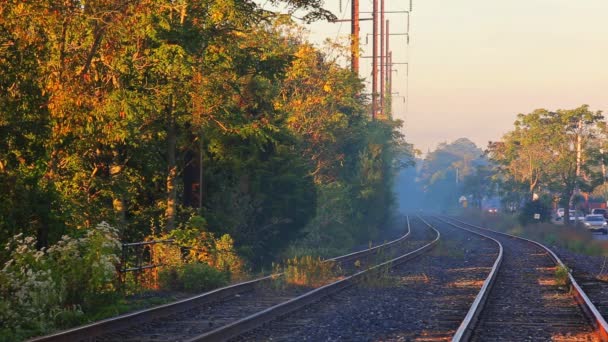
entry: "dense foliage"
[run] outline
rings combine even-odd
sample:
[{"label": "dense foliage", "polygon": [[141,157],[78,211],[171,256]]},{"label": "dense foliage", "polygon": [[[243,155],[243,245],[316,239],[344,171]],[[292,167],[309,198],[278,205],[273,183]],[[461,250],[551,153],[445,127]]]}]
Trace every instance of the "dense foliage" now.
[{"label": "dense foliage", "polygon": [[[584,105],[577,108],[554,110],[539,109],[527,114],[519,114],[512,130],[508,131],[500,140],[489,143],[484,152],[464,137],[451,143],[440,144],[436,150],[428,153],[415,174],[412,170],[408,170],[398,179],[405,184],[409,184],[406,191],[410,194],[413,187],[418,189],[412,196],[400,196],[409,208],[448,210],[459,206],[458,197],[465,196],[469,206],[491,208],[498,206],[500,201],[504,210],[519,212],[521,223],[549,221],[552,208],[560,207],[590,211],[585,202],[594,200],[597,205],[608,200],[608,187],[606,183],[606,160],[603,152],[608,151],[606,122],[601,112],[590,110],[588,106]],[[569,211],[565,210],[565,221],[569,222]],[[535,218],[535,214],[540,214],[540,218]]]},{"label": "dense foliage", "polygon": [[467,196],[476,205],[480,204],[481,198],[487,194],[491,189],[487,188],[485,184],[477,181],[483,178],[487,168],[487,161],[483,156],[483,151],[467,138],[460,138],[453,142],[440,144],[437,149],[429,153],[422,162],[418,177],[422,193],[420,194],[425,209],[446,210],[460,206],[458,199],[462,196]]},{"label": "dense foliage", "polygon": [[[0,243],[10,247],[0,252],[0,260],[4,265],[0,287],[4,305],[0,310],[3,320],[15,319],[4,314],[28,316],[19,300],[47,306],[40,309],[42,322],[52,321],[48,316],[71,305],[76,314],[90,303],[92,294],[115,290],[112,286],[118,264],[115,251],[99,250],[98,261],[81,248],[87,243],[103,249],[108,243],[96,242],[100,221],[117,228],[116,241],[137,241],[156,238],[172,238],[191,251],[188,258],[194,265],[174,264],[179,288],[192,288],[193,281],[183,270],[223,284],[226,275],[243,272],[244,260],[253,266],[267,265],[296,240],[294,250],[336,251],[375,237],[390,218],[393,205],[391,189],[395,154],[410,158],[396,120],[371,121],[362,80],[340,64],[333,53],[325,53],[302,40],[302,30],[287,17],[268,12],[249,0],[168,0],[22,1],[8,0],[0,4],[0,222]],[[306,20],[334,18],[318,0],[275,1],[290,12],[303,11]],[[22,276],[14,272],[18,248],[36,269]],[[15,297],[29,285],[46,286]],[[66,280],[53,273],[60,267],[67,269]],[[48,290],[48,303],[33,298]],[[44,332],[43,326],[27,329]],[[224,273],[216,275],[207,265]]]},{"label": "dense foliage", "polygon": [[[519,114],[514,129],[503,136],[501,141],[489,143],[488,154],[497,167],[497,180],[502,183],[505,199],[519,203],[528,201],[545,200],[545,207],[556,205],[566,208],[574,208],[578,199],[584,195],[589,196],[597,186],[605,183],[605,163],[603,155],[606,139],[606,123],[601,112],[594,112],[584,105],[575,109],[550,111],[545,109],[539,109],[527,114]],[[565,221],[569,222],[569,211],[565,210]]]},{"label": "dense foliage", "polygon": [[[49,316],[66,309],[75,317],[90,306],[93,295],[114,290],[118,265],[114,243],[169,238],[180,244],[176,250],[155,246],[155,255],[173,255],[176,259],[167,273],[151,275],[159,282],[182,289],[202,290],[208,285],[193,286],[200,277],[217,286],[249,266],[267,265],[291,244],[293,251],[335,252],[375,237],[391,217],[394,156],[399,153],[407,164],[410,154],[399,131],[400,122],[389,119],[371,122],[362,80],[338,62],[340,47],[333,46],[328,54],[302,40],[303,29],[284,16],[262,10],[253,0],[182,0],[6,1],[0,5],[0,243],[10,247],[0,252],[0,262],[6,263],[0,275],[0,294],[4,300],[0,312],[3,322],[38,315],[25,335],[61,326]],[[333,19],[318,0],[274,1],[289,12],[303,14],[306,20]],[[95,239],[110,226],[97,224],[104,221],[117,228],[110,243]],[[30,257],[22,267],[33,270],[19,276],[16,262]],[[34,311],[21,312],[27,301]],[[191,252],[184,260],[183,247]],[[98,248],[84,252],[84,245]],[[45,302],[37,297],[47,291]]]}]

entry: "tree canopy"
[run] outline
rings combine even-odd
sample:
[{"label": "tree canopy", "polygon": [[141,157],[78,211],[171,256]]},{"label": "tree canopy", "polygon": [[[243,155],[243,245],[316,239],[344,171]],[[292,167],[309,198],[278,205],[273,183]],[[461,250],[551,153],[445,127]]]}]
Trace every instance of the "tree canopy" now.
[{"label": "tree canopy", "polygon": [[368,240],[391,217],[393,158],[405,141],[398,131],[401,123],[390,119],[372,122],[367,115],[369,105],[362,80],[315,47],[301,40],[301,29],[289,16],[302,15],[305,20],[334,19],[319,0],[277,0],[291,15],[279,15],[263,9],[253,1],[193,1],[189,0],[83,1],[44,0],[35,2],[7,1],[0,6],[0,134],[0,182],[3,195],[0,204],[0,241],[19,233],[36,236],[39,248],[51,244],[65,234],[78,235],[105,220],[118,228],[122,241],[133,241],[186,226],[193,216],[205,217],[207,231],[231,234],[240,252],[256,264],[268,261],[292,241],[317,230],[310,225],[333,225],[352,242]]}]

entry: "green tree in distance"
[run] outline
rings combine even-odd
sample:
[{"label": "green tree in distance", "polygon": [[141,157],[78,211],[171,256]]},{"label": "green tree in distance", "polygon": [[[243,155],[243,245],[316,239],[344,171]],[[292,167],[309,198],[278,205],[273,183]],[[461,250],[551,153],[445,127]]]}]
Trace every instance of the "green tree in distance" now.
[{"label": "green tree in distance", "polygon": [[[565,207],[572,207],[574,196],[578,190],[591,192],[601,179],[601,174],[598,170],[601,143],[598,140],[605,125],[602,113],[589,110],[588,106],[584,105],[575,109],[551,111],[540,109],[528,114],[520,114],[515,124],[515,130],[506,134],[500,142],[490,144],[488,150],[490,157],[498,166],[498,170],[506,181],[526,183],[529,200],[537,192],[541,191],[559,194],[561,204]],[[565,210],[564,221],[569,223],[569,211]]]}]

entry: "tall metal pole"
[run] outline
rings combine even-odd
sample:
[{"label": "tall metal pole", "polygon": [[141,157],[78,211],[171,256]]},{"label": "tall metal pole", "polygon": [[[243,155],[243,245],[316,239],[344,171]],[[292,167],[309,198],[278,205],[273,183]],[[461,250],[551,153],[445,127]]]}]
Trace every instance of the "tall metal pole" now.
[{"label": "tall metal pole", "polygon": [[360,31],[359,20],[359,0],[352,0],[351,11],[351,69],[355,74],[359,75],[359,35]]},{"label": "tall metal pole", "polygon": [[[385,50],[384,54],[385,64],[384,78],[386,83],[385,87],[387,88],[390,87],[389,79],[390,77],[391,71],[391,66],[389,63],[389,52],[390,54],[389,43],[390,32],[389,25],[389,20],[386,20],[385,45]],[[391,91],[387,89],[386,91],[387,97],[391,97]],[[387,115],[388,117],[389,112],[383,110],[383,113]]]},{"label": "tall metal pole", "polygon": [[[391,94],[392,94],[392,56],[392,51],[388,51],[387,65],[388,65],[387,71],[388,81],[388,94]],[[388,114],[390,114],[392,113],[392,100],[391,103],[391,107],[389,108],[391,111],[391,113]],[[391,99],[392,97],[392,95],[391,95]]]},{"label": "tall metal pole", "polygon": [[384,97],[385,89],[385,79],[384,60],[386,56],[385,51],[385,21],[384,17],[385,5],[385,1],[381,0],[380,11],[380,57],[380,71],[379,75],[380,79],[380,101],[379,99],[380,107],[380,113],[383,118],[384,113],[385,101]]},{"label": "tall metal pole", "polygon": [[378,0],[373,0],[373,15],[372,13],[373,21],[373,30],[372,34],[373,38],[373,45],[372,68],[372,120],[376,119],[377,101],[377,92],[378,88],[377,81],[378,61],[377,57],[378,53],[378,45],[377,47],[378,33],[377,31],[378,27]]},{"label": "tall metal pole", "polygon": [[199,214],[202,218],[203,214],[203,146],[203,136],[202,129],[200,134],[199,149],[199,204],[198,202],[199,208]]}]

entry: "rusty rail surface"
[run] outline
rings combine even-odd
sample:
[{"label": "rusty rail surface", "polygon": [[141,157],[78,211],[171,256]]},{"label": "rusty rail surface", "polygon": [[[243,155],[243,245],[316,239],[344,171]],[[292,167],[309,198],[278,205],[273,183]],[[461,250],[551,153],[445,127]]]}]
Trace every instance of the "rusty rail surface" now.
[{"label": "rusty rail surface", "polygon": [[[61,331],[48,335],[33,338],[27,341],[34,342],[54,342],[59,341],[63,342],[80,341],[94,341],[96,336],[119,330],[156,319],[166,317],[173,314],[189,310],[201,305],[217,302],[234,295],[251,291],[259,284],[271,281],[282,274],[274,274],[268,276],[228,286],[200,294],[193,297],[162,305],[125,314],[95,322],[82,326]],[[407,231],[405,235],[397,239],[372,248],[329,259],[338,262],[342,262],[354,259],[371,254],[376,253],[380,248],[394,245],[404,241],[408,238],[411,232],[409,217],[406,217],[407,227]]]},{"label": "rusty rail surface", "polygon": [[[568,270],[568,282],[571,294],[579,305],[589,320],[597,330],[597,334],[601,341],[608,341],[608,324],[604,318],[599,312],[595,306],[573,277],[570,271],[554,252],[539,242],[506,233],[493,230],[472,224],[450,217],[448,218],[451,220],[478,229],[529,242],[539,247],[548,252],[548,253],[558,267],[562,267]],[[462,328],[471,333],[476,322],[472,320],[468,322],[463,321],[463,326],[466,322],[466,326]],[[465,341],[467,340],[455,335],[453,341]],[[483,302],[480,309],[475,308],[476,311],[480,311],[483,307]],[[470,310],[474,310],[473,306]],[[461,339],[455,339],[458,337]]]}]

